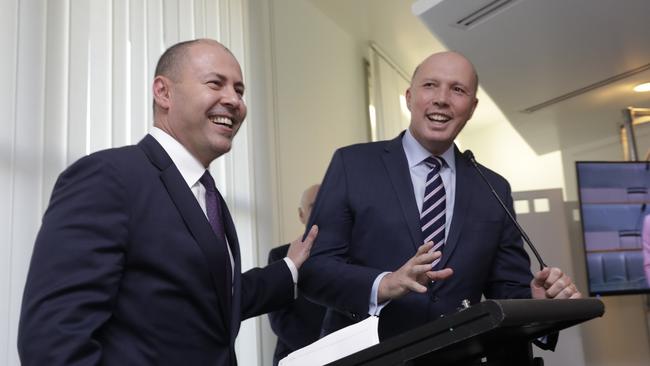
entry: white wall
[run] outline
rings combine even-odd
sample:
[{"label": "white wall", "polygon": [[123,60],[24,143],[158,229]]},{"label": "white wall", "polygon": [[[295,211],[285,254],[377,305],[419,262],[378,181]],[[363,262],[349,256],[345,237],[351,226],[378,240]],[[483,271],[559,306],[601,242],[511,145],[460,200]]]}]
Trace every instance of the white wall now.
[{"label": "white wall", "polygon": [[272,24],[273,70],[275,81],[274,95],[277,121],[275,135],[280,202],[280,214],[282,226],[281,238],[284,243],[292,240],[303,231],[297,212],[299,198],[304,189],[310,185],[321,181],[335,148],[355,143],[368,141],[369,135],[363,56],[354,39],[329,18],[308,2],[291,0],[273,0],[272,5]]},{"label": "white wall", "polygon": [[[494,107],[487,94],[481,91],[478,95],[479,101],[476,112],[488,105],[495,110],[488,115],[495,120],[481,120],[477,112],[474,118],[469,121],[464,131],[462,131],[457,140],[461,150],[468,149],[472,150],[477,160],[481,163],[505,177],[510,183],[513,191],[525,191],[564,187],[563,169],[561,152],[557,151],[539,156],[512,126],[498,108]],[[481,126],[477,128],[473,128],[474,123]]]},{"label": "white wall", "polygon": [[370,111],[371,137],[373,141],[393,139],[409,126],[411,116],[407,106],[405,94],[410,82],[410,77],[379,49],[377,45],[373,45],[368,48],[369,73],[368,80]]}]

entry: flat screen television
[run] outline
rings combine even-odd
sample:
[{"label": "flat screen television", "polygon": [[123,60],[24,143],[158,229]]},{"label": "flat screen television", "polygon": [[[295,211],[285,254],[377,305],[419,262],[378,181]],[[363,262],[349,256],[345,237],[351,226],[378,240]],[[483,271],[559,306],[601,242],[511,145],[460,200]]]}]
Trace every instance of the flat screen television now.
[{"label": "flat screen television", "polygon": [[588,279],[590,296],[650,293],[650,162],[605,162],[583,161],[576,164],[584,248]]}]

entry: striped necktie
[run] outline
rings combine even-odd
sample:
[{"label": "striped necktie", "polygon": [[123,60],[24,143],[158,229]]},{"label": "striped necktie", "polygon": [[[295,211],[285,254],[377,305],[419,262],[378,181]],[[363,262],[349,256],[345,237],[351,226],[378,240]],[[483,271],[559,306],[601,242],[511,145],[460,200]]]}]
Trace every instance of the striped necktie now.
[{"label": "striped necktie", "polygon": [[[421,220],[421,226],[424,239],[424,243],[431,241],[434,243],[433,250],[442,250],[445,238],[446,210],[446,195],[441,176],[440,171],[444,163],[444,158],[431,156],[423,161],[430,169],[426,180],[424,197],[422,205]],[[432,268],[436,266],[440,259],[439,257],[432,263]]]}]

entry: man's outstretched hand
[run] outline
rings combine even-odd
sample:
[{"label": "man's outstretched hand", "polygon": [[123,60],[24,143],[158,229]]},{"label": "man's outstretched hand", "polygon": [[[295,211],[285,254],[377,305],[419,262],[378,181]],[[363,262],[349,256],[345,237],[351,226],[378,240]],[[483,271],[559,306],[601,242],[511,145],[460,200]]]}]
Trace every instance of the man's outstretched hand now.
[{"label": "man's outstretched hand", "polygon": [[433,262],[442,255],[440,251],[430,252],[433,246],[433,242],[428,242],[419,247],[415,255],[411,258],[401,267],[397,271],[390,273],[383,277],[379,285],[377,299],[378,303],[382,303],[386,301],[402,297],[410,292],[414,292],[423,293],[427,291],[426,285],[432,281],[444,280],[453,274],[453,270],[450,268],[434,271],[431,270]]}]

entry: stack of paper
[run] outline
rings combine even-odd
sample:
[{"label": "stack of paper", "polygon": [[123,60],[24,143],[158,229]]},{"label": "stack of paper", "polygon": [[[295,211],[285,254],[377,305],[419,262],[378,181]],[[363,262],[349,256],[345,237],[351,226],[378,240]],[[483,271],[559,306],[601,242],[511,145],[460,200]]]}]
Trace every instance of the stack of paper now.
[{"label": "stack of paper", "polygon": [[339,359],[379,343],[378,330],[378,317],[371,316],[364,320],[342,329],[327,336],[309,345],[290,354],[279,362],[279,366],[321,366]]}]

